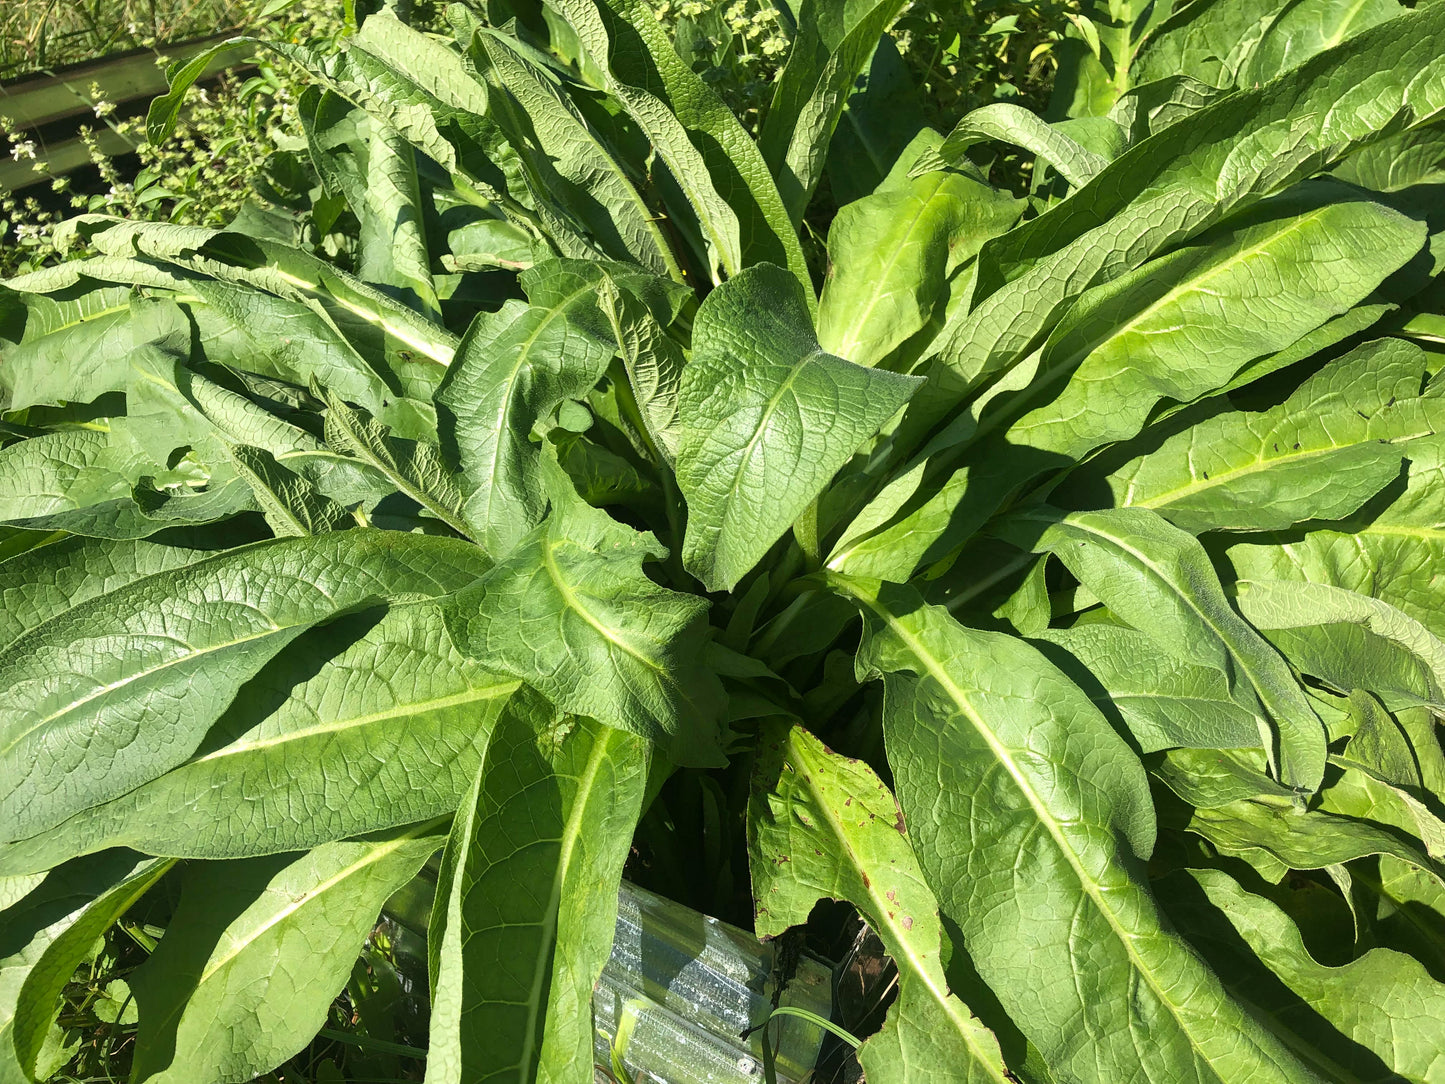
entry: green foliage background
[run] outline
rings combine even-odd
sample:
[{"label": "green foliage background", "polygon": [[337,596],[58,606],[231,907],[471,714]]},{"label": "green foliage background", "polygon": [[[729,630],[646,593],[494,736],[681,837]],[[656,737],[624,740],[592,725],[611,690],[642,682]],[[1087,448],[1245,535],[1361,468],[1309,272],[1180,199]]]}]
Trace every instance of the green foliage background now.
[{"label": "green foliage background", "polygon": [[[427,1082],[586,1079],[594,1056],[620,1077],[646,1068],[624,1034],[599,1047],[591,1008],[623,877],[778,941],[823,934],[822,899],[856,908],[898,966],[897,996],[856,1053],[869,1081],[1439,1080],[1445,995],[1445,632],[1440,613],[1445,65],[1440,5],[1214,2],[1015,13],[817,0],[787,16],[743,2],[655,11],[638,0],[487,1],[408,23],[389,10],[350,12],[335,35],[255,41],[286,76],[254,202],[223,223],[150,177],[161,216],[87,213],[48,234],[34,269],[0,283],[0,1081],[34,1081],[67,1071],[175,1082],[416,1075],[424,1042]],[[145,124],[157,155],[175,138],[205,55],[176,66]],[[425,1036],[396,963],[407,950],[426,957]],[[422,898],[408,930],[376,920],[398,891]]]}]

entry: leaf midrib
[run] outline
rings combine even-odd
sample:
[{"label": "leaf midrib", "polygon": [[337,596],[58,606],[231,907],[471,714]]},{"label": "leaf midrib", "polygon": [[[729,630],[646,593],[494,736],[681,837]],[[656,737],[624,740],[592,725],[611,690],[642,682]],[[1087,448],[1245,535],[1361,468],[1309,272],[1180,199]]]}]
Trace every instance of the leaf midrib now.
[{"label": "leaf midrib", "polygon": [[[518,102],[529,116],[545,117],[549,114],[562,120],[563,125],[571,129],[573,139],[588,146],[621,190],[614,192],[630,207],[637,220],[643,224],[643,232],[651,241],[669,277],[681,283],[682,275],[674,255],[645,201],[613,157],[574,112],[575,107],[563,97],[550,89],[532,72],[527,61],[515,53],[502,37],[496,37],[502,46],[498,51],[525,76],[525,93],[531,101],[522,103],[515,77],[509,81],[500,75],[507,92],[517,97]],[[556,170],[556,160],[539,146],[551,169]],[[502,68],[491,49],[487,49],[487,54],[498,68]],[[538,106],[539,99],[545,99],[553,108],[549,110]]]},{"label": "leaf midrib", "polygon": [[519,681],[507,681],[494,685],[472,686],[462,692],[424,700],[402,702],[381,711],[353,716],[247,743],[234,743],[188,762],[177,771],[212,761],[246,754],[327,734],[334,734],[395,718],[400,718],[483,700],[511,695],[519,686]]},{"label": "leaf midrib", "polygon": [[[1120,536],[1074,521],[1070,526],[1113,546],[1131,557],[1158,582],[1162,583],[1171,595],[1180,599],[1212,632],[1228,656],[1260,694],[1266,710],[1277,719],[1282,713],[1276,703],[1276,690],[1274,681],[1264,681],[1251,662],[1232,646],[1231,638],[1227,637],[1213,618],[1197,606],[1191,598],[1175,589],[1166,573],[1143,552],[1131,546]],[[1257,636],[1240,618],[1240,631]],[[1260,637],[1260,643],[1270,651],[1274,650]]]},{"label": "leaf midrib", "polygon": [[[565,579],[555,557],[555,545],[550,538],[543,538],[541,548],[543,563],[549,578],[569,609],[575,612],[603,638],[654,672],[662,682],[670,686],[676,685],[669,669],[641,652],[624,639],[583,604],[579,596]],[[563,538],[559,544],[575,544]]]},{"label": "leaf midrib", "polygon": [[166,661],[158,665],[134,672],[117,681],[104,685],[83,697],[70,702],[18,734],[13,741],[0,750],[0,757],[6,756],[22,741],[37,730],[83,708],[89,703],[142,679],[205,656],[291,630],[308,623],[299,622],[285,625],[275,625],[247,636],[197,649],[193,648],[186,654]]},{"label": "leaf midrib", "polygon": [[[456,505],[460,503],[460,494],[457,490],[457,501],[452,504],[445,503],[428,488],[403,472],[396,457],[386,445],[387,436],[379,432],[375,434],[375,446],[355,414],[341,404],[342,409],[332,408],[334,419],[344,435],[356,458],[346,456],[338,457],[348,463],[361,462],[371,466],[382,474],[398,490],[416,501],[465,538],[471,538],[471,531],[457,513]],[[413,453],[412,464],[414,468],[422,443],[417,441],[417,451]],[[450,475],[441,475],[439,481],[444,484],[451,484]]]},{"label": "leaf midrib", "polygon": [[[820,347],[815,347],[791,366],[787,375],[765,404],[753,433],[742,451],[738,468],[734,473],[729,488],[725,509],[736,508],[736,499],[739,488],[748,472],[748,465],[752,459],[755,448],[761,440],[771,418],[778,408],[785,393],[789,392],[806,365],[816,357],[826,356]],[[720,532],[728,517],[725,511],[723,521],[719,525]]]},{"label": "leaf midrib", "polygon": [[598,774],[614,739],[621,736],[620,732],[604,727],[601,735],[593,741],[584,773],[578,778],[571,809],[559,840],[559,852],[548,900],[545,921],[541,924],[545,934],[540,943],[528,997],[527,1013],[526,1044],[518,1063],[522,1066],[530,1065],[537,1027],[536,1022],[542,1002],[541,993],[550,974],[549,962],[553,957],[558,926],[563,889],[585,818],[584,813],[593,794]]},{"label": "leaf midrib", "polygon": [[1221,486],[1253,474],[1263,473],[1289,464],[1327,457],[1331,453],[1378,442],[1369,437],[1343,444],[1335,444],[1292,451],[1275,457],[1258,456],[1250,463],[1203,477],[1194,476],[1190,466],[1191,482],[1159,493],[1142,501],[1134,501],[1133,494],[1136,482],[1132,481],[1124,497],[1124,506],[1158,509],[1205,491]]},{"label": "leaf midrib", "polygon": [[[1282,465],[1328,456],[1330,453],[1369,444],[1393,445],[1420,436],[1429,435],[1429,429],[1383,439],[1371,436],[1367,431],[1357,439],[1302,448],[1297,452],[1293,449],[1272,457],[1262,452],[1265,440],[1261,438],[1261,453],[1250,462],[1241,466],[1227,469],[1202,478],[1194,475],[1192,462],[1190,466],[1191,482],[1160,493],[1144,501],[1134,503],[1133,495],[1138,479],[1132,479],[1124,498],[1125,504],[1136,507],[1156,508],[1248,475],[1268,471]],[[1275,429],[1268,432],[1270,436],[1278,434]]]}]

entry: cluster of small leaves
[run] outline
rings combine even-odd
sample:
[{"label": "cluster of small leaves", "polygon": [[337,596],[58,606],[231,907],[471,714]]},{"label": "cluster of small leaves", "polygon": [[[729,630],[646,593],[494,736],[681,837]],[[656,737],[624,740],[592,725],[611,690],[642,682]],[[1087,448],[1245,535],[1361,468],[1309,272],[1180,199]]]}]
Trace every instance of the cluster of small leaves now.
[{"label": "cluster of small leaves", "polygon": [[[104,931],[170,884],[181,888],[156,949],[127,980],[138,1006],[132,1080],[216,1084],[268,1071],[314,1041],[385,903],[441,853],[427,924],[428,1082],[588,1079],[595,1058],[635,1077],[666,1072],[639,1033],[663,993],[601,986],[624,868],[713,911],[744,906],[761,938],[806,926],[821,899],[853,906],[897,966],[896,999],[856,1054],[868,1081],[1438,1081],[1445,993],[1445,638],[1439,570],[1445,560],[1444,7],[1237,0],[1081,15],[1062,122],[998,101],[968,112],[944,135],[859,75],[874,68],[904,0],[800,3],[796,34],[755,139],[640,0],[497,1],[448,8],[449,40],[376,12],[334,50],[267,42],[316,81],[296,102],[321,201],[359,224],[351,271],[242,219],[222,229],[84,215],[64,228],[95,253],[0,285],[0,433],[0,908],[0,1073],[37,1080],[65,986]],[[167,140],[205,55],[178,66],[147,120],[152,142]],[[825,180],[839,204],[816,281],[798,235]],[[990,184],[975,159],[1004,146],[1034,160],[1027,197]],[[709,1039],[736,1064],[763,1056],[752,1017]],[[625,999],[634,1031],[598,1038],[593,998]]]},{"label": "cluster of small leaves", "polygon": [[896,44],[928,113],[928,123],[943,127],[963,113],[996,100],[1013,102],[1040,111],[1047,102],[1054,69],[1053,47],[1069,26],[1067,19],[1079,6],[1069,0],[1034,0],[1024,3],[955,3],[950,0],[915,0],[903,12],[895,28]]},{"label": "cluster of small leaves", "polygon": [[755,132],[772,96],[773,84],[785,64],[790,41],[785,15],[769,0],[663,0],[654,9],[660,22],[669,29],[678,52],[727,103],[749,131]]}]

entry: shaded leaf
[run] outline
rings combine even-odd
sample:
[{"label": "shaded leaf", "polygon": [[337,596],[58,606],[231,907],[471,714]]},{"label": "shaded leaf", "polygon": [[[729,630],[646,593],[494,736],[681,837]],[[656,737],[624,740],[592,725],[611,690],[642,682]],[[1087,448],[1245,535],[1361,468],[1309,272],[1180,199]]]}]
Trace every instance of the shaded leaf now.
[{"label": "shaded leaf", "polygon": [[1177,747],[1236,748],[1260,743],[1261,719],[1232,696],[1227,674],[1215,668],[1187,661],[1161,649],[1148,634],[1118,625],[1096,623],[1043,631],[1040,637],[1070,653],[1096,680],[1103,695],[1092,697],[1107,712],[1110,705],[1119,713],[1143,753]]},{"label": "shaded leaf", "polygon": [[410,441],[392,436],[389,430],[362,411],[353,409],[328,389],[325,428],[327,443],[338,452],[367,462],[385,475],[398,489],[460,534],[467,535],[467,527],[461,516],[462,495],[451,472],[446,468],[439,446],[425,441]]},{"label": "shaded leaf", "polygon": [[[8,1033],[13,1042],[13,1054],[27,1082],[36,1078],[38,1059],[60,1009],[61,994],[77,968],[94,950],[95,942],[175,864],[170,861],[152,859],[135,862],[132,855],[128,869],[120,860],[94,859],[81,868],[87,873],[106,877],[105,881],[87,883],[79,892],[92,897],[68,917],[58,917],[60,929],[47,928],[24,954],[32,959],[23,976],[8,1029],[0,1026],[0,1039]],[[11,1048],[8,1042],[4,1053],[7,1060]],[[0,1059],[0,1069],[9,1067]]]},{"label": "shaded leaf", "polygon": [[868,0],[864,3],[843,3],[836,0],[803,0],[797,10],[797,32],[760,133],[759,146],[778,184],[791,219],[798,223],[822,174],[826,152],[854,82],[866,67],[882,35],[904,6],[902,0]]},{"label": "shaded leaf", "polygon": [[1173,874],[1162,885],[1171,916],[1216,969],[1233,992],[1272,1024],[1305,1062],[1332,1079],[1436,1081],[1441,1071],[1435,1024],[1445,1007],[1445,986],[1431,979],[1420,964],[1405,954],[1378,947],[1339,968],[1322,965],[1311,957],[1295,924],[1269,900],[1247,892],[1223,872],[1190,869]]},{"label": "shaded leaf", "polygon": [[532,268],[530,283],[545,283],[558,299],[529,305],[511,299],[497,312],[476,317],[436,395],[443,452],[455,456],[461,467],[460,485],[465,493],[461,513],[471,536],[494,556],[506,555],[541,518],[546,508],[540,481],[540,452],[531,440],[533,427],[564,400],[583,398],[604,374],[611,354],[610,347],[569,320],[568,314],[597,296],[599,276],[576,273],[567,265],[551,263]]},{"label": "shaded leaf", "polygon": [[315,535],[338,529],[348,522],[355,522],[345,508],[318,491],[313,484],[281,464],[267,451],[247,445],[238,445],[231,448],[232,456],[242,476],[250,487],[276,537]]}]

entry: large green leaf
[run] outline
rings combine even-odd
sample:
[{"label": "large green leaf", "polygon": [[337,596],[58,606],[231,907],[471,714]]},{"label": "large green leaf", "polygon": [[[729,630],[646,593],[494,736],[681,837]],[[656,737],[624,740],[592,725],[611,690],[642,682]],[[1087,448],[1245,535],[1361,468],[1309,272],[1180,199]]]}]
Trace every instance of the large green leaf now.
[{"label": "large green leaf", "polygon": [[75,813],[117,797],[187,760],[244,682],[309,627],[382,600],[437,596],[454,591],[475,579],[480,562],[476,549],[460,541],[371,530],[358,530],[261,544],[216,555],[178,570],[154,573],[78,603],[18,637],[0,656],[0,774],[6,781],[0,804],[5,839],[22,838],[54,826]]},{"label": "large green leaf", "polygon": [[1257,85],[1295,68],[1311,57],[1330,49],[1373,25],[1395,18],[1407,10],[1394,0],[1301,0],[1284,8],[1273,18],[1237,74],[1237,82],[1242,86]]},{"label": "large green leaf", "polygon": [[198,858],[229,858],[297,850],[353,835],[419,821],[454,809],[476,772],[492,723],[518,682],[488,672],[452,647],[437,603],[425,601],[363,611],[306,632],[246,683],[195,755],[185,763],[111,801],[78,813],[50,830],[0,847],[0,872],[41,870],[71,856],[120,845],[154,854]]},{"label": "large green leaf", "polygon": [[157,470],[171,459],[177,448],[186,450],[185,463],[198,465],[209,487],[221,487],[237,469],[232,449],[240,444],[256,448],[342,505],[365,503],[368,507],[392,493],[390,484],[372,467],[352,461],[329,449],[308,431],[280,418],[251,398],[222,386],[187,367],[167,350],[142,346],[131,355],[132,381],[127,391],[127,417],[110,422],[120,438],[137,447]]},{"label": "large green leaf", "polygon": [[536,688],[564,711],[587,716],[662,742],[676,762],[711,764],[718,760],[716,724],[722,707],[722,688],[701,657],[708,637],[706,600],[660,587],[644,574],[642,564],[667,554],[651,535],[642,534],[581,502],[558,467],[548,463],[547,482],[554,509],[545,522],[528,535],[477,584],[459,593],[448,605],[448,626],[461,651]]},{"label": "large green leaf", "polygon": [[[1445,13],[1430,5],[1367,30],[1265,86],[1227,96],[1124,153],[1083,190],[995,244],[990,253],[999,271],[1009,279],[1042,256],[1070,250],[1101,222],[1106,226],[1088,239],[1094,247],[1109,238],[1108,250],[1099,253],[1097,267],[1125,270],[1146,255],[1123,243],[1126,238],[1160,241],[1182,227],[1195,234],[1226,213],[1250,204],[1395,129],[1425,123],[1445,105],[1445,60],[1431,44],[1445,24]],[[1046,278],[1057,280],[1059,271],[1077,266],[1071,259],[1050,266]],[[1145,221],[1145,209],[1159,216]]]},{"label": "large green leaf", "polygon": [[938,917],[938,904],[926,884],[892,795],[865,764],[838,756],[802,728],[776,722],[763,730],[747,820],[758,935],[771,938],[806,922],[819,899],[832,898],[852,902],[880,939],[899,970],[899,995],[882,1030],[866,1042],[858,1054],[869,1081],[906,1081],[923,1074],[938,1081],[1008,1081],[997,1040],[948,989],[941,952],[945,935]]},{"label": "large green leaf", "polygon": [[[1059,465],[1056,457],[994,441],[974,449],[971,464],[955,470],[953,456],[959,445],[946,430],[936,443],[925,447],[916,461],[892,480],[846,529],[827,559],[828,568],[854,575],[905,582],[920,566],[947,560],[953,552],[991,518],[1024,481]],[[964,432],[971,435],[973,419],[966,415],[957,420]]]},{"label": "large green leaf", "polygon": [[1306,380],[1283,404],[1261,413],[1227,413],[1213,417],[1169,438],[1156,450],[1116,470],[1108,479],[1116,504],[1152,508],[1180,527],[1195,533],[1219,529],[1278,530],[1308,519],[1337,519],[1351,513],[1398,475],[1404,452],[1397,442],[1426,434],[1445,421],[1419,397],[1426,360],[1423,350],[1397,339],[1383,339],[1355,349]]},{"label": "large green leaf", "polygon": [[83,508],[130,495],[132,487],[149,464],[135,450],[103,428],[49,432],[0,449],[0,520],[24,520]]},{"label": "large green leaf", "polygon": [[1266,746],[1283,782],[1310,793],[1319,787],[1327,756],[1325,730],[1283,658],[1234,611],[1199,541],[1145,509],[1125,509],[1075,513],[1044,526],[1053,514],[1042,510],[1017,518],[1008,532],[1021,540],[1033,533],[1035,549],[1055,553],[1080,581],[1121,618],[1152,637],[1158,647],[1188,662],[1208,666],[1226,675],[1235,703],[1272,721],[1275,733]]},{"label": "large green leaf", "polygon": [[[29,531],[61,531],[82,536],[106,539],[137,539],[149,537],[169,528],[184,529],[225,519],[256,510],[250,489],[238,475],[220,481],[213,480],[203,491],[193,491],[186,486],[158,489],[144,479],[127,494],[77,509],[10,521],[12,526]],[[231,519],[235,533],[231,541],[236,544],[262,537],[246,519]]]},{"label": "large green leaf", "polygon": [[[1116,624],[1090,623],[1063,630],[1045,630],[1039,637],[1066,650],[1099,686],[1090,696],[1106,714],[1115,709],[1144,753],[1175,747],[1227,748],[1245,747],[1259,743],[1261,719],[1232,696],[1228,675],[1215,668],[1188,661],[1159,648],[1148,634]],[[1090,684],[1075,675],[1076,667],[1050,656],[1088,692]]]},{"label": "large green leaf", "polygon": [[415,415],[427,408],[404,394],[404,389],[390,372],[377,372],[318,302],[314,299],[277,297],[246,284],[205,279],[196,281],[189,289],[206,304],[194,306],[200,349],[211,362],[305,386],[314,380],[338,396],[357,404],[391,424],[416,428]]},{"label": "large green leaf", "polygon": [[[1263,352],[1282,351],[1331,315],[1352,304],[1418,248],[1420,225],[1372,203],[1320,203],[1338,194],[1326,188],[1282,200],[1274,218],[1226,231],[1210,245],[1183,249],[1083,296],[1041,350],[1003,374],[919,452],[910,472],[897,478],[878,500],[894,522],[869,522],[871,537],[858,538],[851,526],[829,564],[854,574],[905,580],[921,562],[943,560],[1024,483],[1065,466],[1106,441],[1135,436],[1161,399],[1189,402],[1219,389]],[[979,386],[990,375],[982,370],[958,373],[935,367],[891,439],[907,449],[926,425],[943,417],[937,409],[951,400],[944,389]],[[1372,237],[1396,248],[1386,253],[1369,246]],[[1361,278],[1338,271],[1343,258]],[[866,508],[859,523],[879,518]],[[965,451],[973,462],[956,467]],[[1355,230],[1333,231],[1342,222]],[[1288,302],[1288,314],[1273,308]]]},{"label": "large green leaf", "polygon": [[[906,173],[913,156],[907,151],[875,193],[841,208],[828,230],[830,269],[818,310],[818,339],[824,351],[868,367],[876,364],[926,324],[947,293],[946,273],[975,255],[984,242],[1014,224],[1022,207],[1020,201],[960,171],[936,171],[911,179]],[[930,131],[913,145],[920,150],[938,137]]]},{"label": "large green leaf", "polygon": [[1084,295],[1051,335],[1040,357],[1038,372],[1025,391],[1005,401],[1006,415],[1022,415],[1007,431],[1010,442],[1076,458],[1107,441],[1135,436],[1159,399],[1187,402],[1218,388],[1250,360],[1284,348],[1326,320],[1347,310],[1418,252],[1425,238],[1424,226],[1377,204],[1339,201],[1227,230],[1209,244],[1177,251]]},{"label": "large green leaf", "polygon": [[557,718],[540,697],[524,692],[497,722],[481,769],[449,839],[432,931],[436,970],[427,1084],[457,1084],[486,1081],[570,1081],[591,1072],[593,1038],[592,992],[611,948],[622,868],[642,804],[648,772],[648,747],[637,737],[582,718]]},{"label": "large green leaf", "polygon": [[1136,85],[1116,100],[1108,110],[1107,118],[1125,135],[1125,146],[1134,144],[1163,129],[1188,117],[1228,92],[1199,79],[1177,73],[1154,81]]},{"label": "large green leaf", "polygon": [[134,1055],[134,1079],[166,1084],[220,1084],[266,1073],[302,1049],[327,1022],[329,1006],[348,979],[362,945],[386,899],[411,878],[443,842],[436,822],[366,841],[328,843],[305,854],[188,866],[180,903],[157,950],[130,979],[141,1017]]},{"label": "large green leaf", "polygon": [[995,103],[975,109],[961,119],[937,151],[937,159],[955,166],[964,160],[966,150],[975,143],[996,140],[1012,143],[1034,154],[1039,162],[1048,164],[1073,187],[1081,187],[1108,164],[1108,159],[1078,143],[1059,127],[1049,125],[1032,112],[1011,103]]},{"label": "large green leaf", "polygon": [[1217,87],[1233,87],[1237,81],[1237,76],[1280,11],[1279,6],[1267,0],[1215,0],[1209,3],[1180,5],[1178,10],[1160,24],[1142,45],[1131,72],[1137,86],[1182,73]]},{"label": "large green leaf", "polygon": [[677,455],[677,481],[688,503],[689,516],[683,550],[684,565],[710,589],[731,589],[759,560],[817,496],[845,461],[905,403],[919,382],[913,378],[858,366],[822,351],[814,334],[804,298],[786,271],[770,265],[758,265],[714,290],[700,308],[693,326],[693,356],[682,377],[679,408],[683,428]]},{"label": "large green leaf", "polygon": [[[392,10],[383,9],[367,16],[355,36],[342,39],[346,49],[341,58],[332,53],[321,53],[320,76],[340,83],[335,89],[402,133],[421,150],[450,168],[454,166],[466,175],[489,179],[499,172],[510,176],[509,160],[515,152],[504,143],[487,113],[491,100],[483,80],[450,41],[405,24]],[[417,137],[426,134],[429,120],[443,144],[442,149],[422,144]],[[314,59],[307,65],[317,75]]]},{"label": "large green leaf", "polygon": [[[143,256],[224,281],[255,286],[280,297],[316,301],[349,341],[366,348],[368,362],[385,366],[408,394],[419,399],[429,395],[455,352],[458,340],[454,334],[393,298],[314,255],[274,241],[234,232],[151,221],[133,221],[88,214],[65,225],[102,252],[117,256]],[[267,343],[263,349],[272,349],[279,344]]]},{"label": "large green leaf", "polygon": [[[1332,171],[1332,175],[1361,187],[1384,193],[1408,193],[1414,186],[1438,184],[1445,175],[1445,133],[1437,124],[1398,133],[1362,148],[1351,155]],[[1430,188],[1417,189],[1423,195],[1428,195]],[[1427,222],[1435,217],[1427,214]]]},{"label": "large green leaf", "polygon": [[904,6],[903,0],[867,0],[861,4],[837,0],[803,0],[796,12],[797,29],[786,66],[778,81],[758,143],[778,185],[793,222],[799,221],[821,176],[827,150],[853,84],[868,65],[881,36]]},{"label": "large green leaf", "polygon": [[337,452],[362,460],[383,473],[398,489],[460,534],[468,535],[468,528],[461,516],[462,495],[452,474],[446,467],[439,446],[426,441],[411,441],[392,436],[389,430],[362,411],[353,409],[328,389],[325,428],[327,444]]},{"label": "large green leaf", "polygon": [[1012,1019],[1037,1048],[1057,1079],[1112,1081],[1137,1077],[1197,1081],[1272,1080],[1298,1082],[1315,1078],[1226,994],[1218,981],[1179,938],[1162,927],[1139,868],[1154,844],[1154,820],[1143,768],[1086,697],[1035,650],[1014,637],[966,628],[904,586],[837,578],[833,581],[858,599],[866,617],[858,669],[884,674],[884,737],[900,803],[923,870],[945,916],[959,924],[970,958]]},{"label": "large green leaf", "polygon": [[1267,1020],[1304,1061],[1332,1079],[1437,1082],[1442,1074],[1437,1024],[1445,1008],[1445,986],[1431,979],[1419,962],[1405,954],[1378,947],[1339,967],[1322,966],[1310,954],[1296,925],[1269,900],[1245,891],[1228,875],[1211,869],[1174,873],[1160,885],[1171,916],[1218,971],[1234,994]]},{"label": "large green leaf", "polygon": [[686,358],[682,346],[668,335],[646,304],[628,290],[620,288],[609,278],[602,283],[598,296],[598,303],[611,326],[640,418],[660,457],[670,465],[675,458],[680,437],[679,404],[679,385]]},{"label": "large green leaf", "polygon": [[440,309],[432,276],[420,186],[414,149],[398,132],[379,125],[372,128],[369,148],[366,199],[362,217],[362,249],[359,273],[368,282],[388,285],[407,291],[416,309],[439,321]]},{"label": "large green leaf", "polygon": [[1267,878],[1277,882],[1290,869],[1323,869],[1373,855],[1389,856],[1439,880],[1445,877],[1445,867],[1426,854],[1423,844],[1379,818],[1379,807],[1397,806],[1396,812],[1413,821],[1413,816],[1384,790],[1370,794],[1367,783],[1352,781],[1343,790],[1354,802],[1329,796],[1343,785],[1340,779],[1332,780],[1321,808],[1301,810],[1291,794],[1262,775],[1263,759],[1253,751],[1174,750],[1155,770],[1172,791],[1195,808],[1178,814],[1178,826],[1203,837],[1221,853],[1245,859]]},{"label": "large green leaf", "polygon": [[533,427],[567,399],[582,399],[604,374],[611,354],[610,345],[580,329],[567,315],[596,300],[600,279],[598,272],[586,273],[573,264],[551,263],[532,268],[523,283],[535,297],[545,288],[548,298],[527,305],[512,299],[497,312],[477,316],[436,396],[443,450],[459,461],[464,498],[461,512],[472,536],[495,557],[507,554],[542,517],[546,506],[540,483],[540,452],[531,439]]},{"label": "large green leaf", "polygon": [[277,537],[309,536],[329,532],[357,522],[342,506],[319,491],[311,482],[280,463],[267,451],[248,445],[236,445],[231,450],[237,471],[250,487],[267,522]]},{"label": "large green leaf", "polygon": [[171,539],[170,545],[144,541],[104,541],[81,537],[60,538],[0,562],[0,648],[7,647],[24,633],[43,624],[88,599],[112,591],[135,580],[184,568],[235,542],[233,531],[195,532]]},{"label": "large green leaf", "polygon": [[1328,584],[1241,578],[1236,585],[1238,604],[1245,617],[1272,640],[1297,668],[1339,690],[1365,689],[1380,695],[1391,708],[1427,703],[1445,711],[1445,644],[1422,624],[1384,601]]},{"label": "large green leaf", "polygon": [[5,364],[0,369],[0,382],[6,410],[18,410],[37,404],[51,404],[69,400],[89,401],[124,384],[127,371],[126,357],[134,344],[133,305],[127,290],[110,287],[87,291],[73,300],[56,303],[43,296],[24,295],[29,307],[21,341],[5,347]]}]

